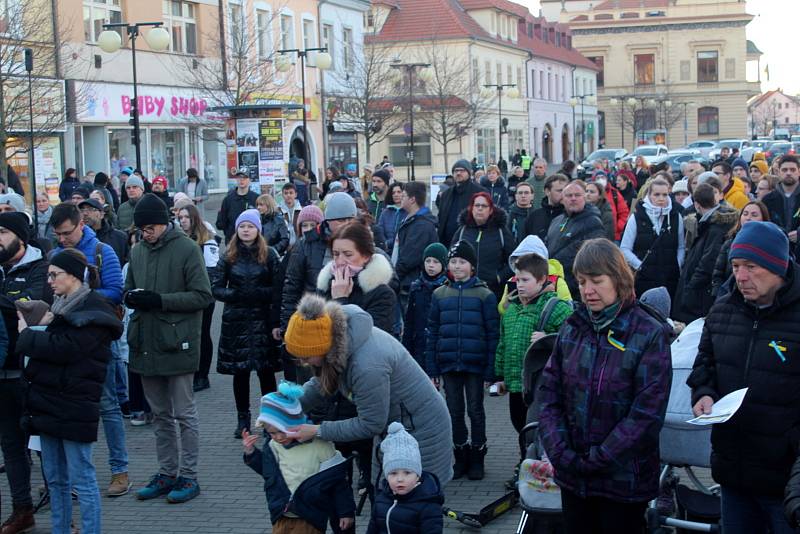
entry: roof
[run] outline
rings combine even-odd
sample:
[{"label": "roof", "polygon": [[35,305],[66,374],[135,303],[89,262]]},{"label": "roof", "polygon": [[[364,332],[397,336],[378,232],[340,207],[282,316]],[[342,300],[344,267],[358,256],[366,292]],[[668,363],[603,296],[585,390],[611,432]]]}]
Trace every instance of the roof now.
[{"label": "roof", "polygon": [[488,9],[501,10],[515,15],[521,18],[525,18],[529,13],[527,8],[519,4],[506,0],[460,0],[461,6],[466,10]]},{"label": "roof", "polygon": [[763,54],[758,48],[753,41],[749,40],[746,41],[747,45],[746,53],[749,54],[756,54],[761,55]]},{"label": "roof", "polygon": [[634,9],[643,9],[664,8],[668,7],[669,0],[606,0],[593,7],[594,10]]},{"label": "roof", "polygon": [[550,28],[554,28],[558,32],[564,32],[570,35],[566,25],[551,23],[542,17],[528,16],[523,24],[521,24],[518,33],[518,43],[532,52],[534,59],[538,57],[547,59],[570,65],[572,65],[598,71],[598,67],[574,48],[559,47],[555,43],[547,42],[535,36],[529,37],[527,33],[527,23],[541,24],[543,29]]}]

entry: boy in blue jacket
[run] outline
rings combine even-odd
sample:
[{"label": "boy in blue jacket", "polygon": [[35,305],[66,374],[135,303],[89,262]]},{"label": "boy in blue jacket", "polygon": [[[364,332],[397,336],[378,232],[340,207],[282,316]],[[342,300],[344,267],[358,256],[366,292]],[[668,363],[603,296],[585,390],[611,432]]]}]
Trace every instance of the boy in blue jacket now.
[{"label": "boy in blue jacket", "polygon": [[423,251],[423,270],[415,281],[411,284],[408,297],[408,306],[405,317],[402,343],[419,365],[425,370],[425,334],[432,295],[435,290],[447,282],[446,271],[448,252],[445,246],[438,242],[429,244]]},{"label": "boy in blue jacket", "polygon": [[383,469],[385,479],[380,481],[379,490],[376,495],[367,534],[440,534],[443,529],[442,506],[444,499],[439,481],[434,474],[422,471],[420,453],[417,441],[406,431],[401,423],[395,421],[389,425],[387,435],[381,443],[380,448],[383,455]]},{"label": "boy in blue jacket", "polygon": [[243,431],[244,463],[262,476],[274,534],[294,532],[325,532],[329,521],[334,533],[354,532],[355,504],[351,488],[347,481],[347,463],[331,442],[315,438],[306,442],[300,442],[287,435],[288,429],[304,424],[307,420],[298,400],[303,393],[302,386],[282,381],[277,392],[270,393],[262,397],[260,413],[255,427],[264,426],[271,439],[262,451],[255,447],[259,435]]},{"label": "boy in blue jacket", "polygon": [[[499,317],[496,298],[486,284],[475,276],[476,252],[470,243],[462,240],[454,244],[449,251],[448,267],[452,282],[435,290],[432,297],[428,321],[426,353],[426,370],[436,386],[442,376],[448,409],[451,415],[455,460],[453,479],[458,479],[466,473],[470,480],[483,480],[486,449],[485,414],[483,403],[484,384],[494,382],[494,358],[499,335]],[[471,425],[471,445],[468,445],[468,433],[464,418],[464,396]]]}]

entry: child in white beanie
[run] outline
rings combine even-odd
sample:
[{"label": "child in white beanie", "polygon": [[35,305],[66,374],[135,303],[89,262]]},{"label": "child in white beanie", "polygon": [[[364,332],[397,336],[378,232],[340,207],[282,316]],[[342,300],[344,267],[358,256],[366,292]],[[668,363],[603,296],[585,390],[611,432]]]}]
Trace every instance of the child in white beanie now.
[{"label": "child in white beanie", "polygon": [[389,425],[387,434],[380,446],[383,457],[383,470],[385,479],[380,481],[376,494],[367,534],[380,534],[392,532],[431,534],[441,533],[443,529],[442,507],[444,499],[439,481],[434,474],[422,471],[420,454],[417,440],[407,432],[399,422],[394,422]]}]

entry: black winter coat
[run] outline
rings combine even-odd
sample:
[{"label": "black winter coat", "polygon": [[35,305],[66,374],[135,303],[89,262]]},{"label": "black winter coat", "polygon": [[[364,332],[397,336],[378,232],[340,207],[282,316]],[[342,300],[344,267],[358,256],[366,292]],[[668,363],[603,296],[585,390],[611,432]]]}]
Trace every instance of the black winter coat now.
[{"label": "black winter coat", "polygon": [[508,228],[514,238],[516,243],[519,244],[527,235],[525,232],[525,226],[527,218],[533,211],[533,207],[526,208],[522,208],[513,203],[508,211]]},{"label": "black winter coat", "polygon": [[267,244],[271,247],[281,256],[285,253],[288,248],[290,239],[289,236],[289,230],[283,217],[279,211],[275,211],[277,212],[270,216],[261,215],[262,230],[262,234],[267,241]]},{"label": "black winter coat", "polygon": [[721,297],[712,307],[706,318],[693,370],[686,383],[692,388],[692,406],[703,396],[708,395],[715,401],[731,392],[745,387],[749,388],[742,405],[733,418],[724,424],[713,425],[711,437],[712,447],[712,475],[715,481],[725,486],[757,495],[778,498],[782,497],[800,444],[800,357],[800,331],[797,327],[800,322],[800,267],[791,262],[786,283],[777,294],[772,306],[760,309],[746,302],[735,286],[730,294]]},{"label": "black winter coat", "polygon": [[687,323],[707,314],[714,300],[712,293],[712,275],[722,245],[727,234],[738,218],[738,211],[720,206],[708,219],[697,224],[697,236],[687,253],[681,272],[676,292],[674,318]]},{"label": "black winter coat", "polygon": [[62,202],[70,200],[72,195],[74,191],[81,183],[77,177],[67,180],[63,180],[59,186],[59,197]]},{"label": "black winter coat", "polygon": [[307,292],[312,292],[316,290],[318,276],[323,266],[328,245],[327,241],[330,235],[327,224],[323,222],[314,229],[307,232],[293,246],[283,283],[280,313],[280,326],[284,332],[291,316],[294,312],[303,294]]},{"label": "black winter coat", "polygon": [[98,240],[112,247],[118,258],[121,266],[127,263],[129,250],[128,237],[126,233],[120,230],[113,228],[106,220],[102,220],[100,229],[95,231]]},{"label": "black winter coat", "polygon": [[559,204],[551,207],[546,196],[541,200],[541,208],[535,210],[530,213],[525,221],[524,230],[524,234],[520,239],[520,241],[528,235],[537,235],[543,242],[546,240],[548,231],[553,220],[564,213],[563,205]]},{"label": "black winter coat", "polygon": [[449,244],[452,240],[453,235],[461,224],[458,221],[461,213],[468,205],[472,196],[476,193],[481,192],[486,192],[485,189],[471,180],[449,187],[445,192],[441,194],[439,201],[438,225],[439,241],[444,244]]},{"label": "black winter coat", "polygon": [[278,280],[276,275],[279,267],[279,258],[273,247],[269,248],[266,264],[257,263],[256,249],[239,243],[237,262],[232,264],[223,256],[212,274],[211,285],[214,298],[224,303],[221,332],[218,347],[217,372],[223,374],[247,373],[265,368],[281,370],[271,332],[279,323],[279,312],[278,292],[274,287]]},{"label": "black winter coat", "polygon": [[784,500],[784,512],[785,516],[793,528],[800,526],[800,456],[798,456],[791,470],[790,479],[786,486]]},{"label": "black winter coat", "polygon": [[729,258],[730,249],[735,236],[725,240],[721,247],[714,266],[712,277],[712,295],[715,297],[719,296],[721,287],[729,279],[732,274],[732,267]]},{"label": "black winter coat", "polygon": [[578,251],[583,242],[590,239],[607,237],[605,229],[600,218],[600,214],[597,208],[587,204],[583,211],[569,216],[565,213],[555,218],[552,222],[548,231],[546,243],[550,259],[557,259],[563,267],[566,281],[572,295],[579,295],[578,285],[573,273],[573,264]]},{"label": "black winter coat", "polygon": [[24,372],[28,387],[25,402],[25,413],[22,424],[28,432],[46,435],[66,440],[88,443],[96,441],[98,428],[100,399],[106,376],[107,365],[111,358],[111,341],[122,336],[123,326],[117,317],[109,301],[98,293],[91,291],[82,303],[65,315],[57,315],[43,332],[27,328],[20,333],[16,347],[17,353],[30,358]]},{"label": "black winter coat", "polygon": [[426,342],[426,330],[433,291],[446,283],[448,279],[444,272],[432,279],[423,271],[410,287],[408,298],[408,305],[405,318],[402,343],[418,364],[424,369],[426,368],[426,358],[425,354]]},{"label": "black winter coat", "polygon": [[499,177],[493,185],[485,175],[480,181],[480,185],[486,189],[486,191],[490,193],[494,205],[503,209],[507,210],[509,206],[509,194],[507,186],[506,186],[502,177]]},{"label": "black winter coat", "polygon": [[422,258],[425,248],[429,245],[438,241],[437,220],[427,207],[423,207],[415,214],[407,217],[400,225],[397,234],[398,243],[397,260],[395,266],[395,270],[400,282],[401,289],[408,289],[422,271],[424,258]]},{"label": "black winter coat", "polygon": [[656,234],[655,228],[650,218],[647,214],[643,203],[638,203],[633,214],[636,224],[636,237],[633,247],[633,252],[639,259],[644,260],[636,274],[635,284],[636,294],[640,296],[647,290],[657,287],[666,287],[671,297],[674,297],[680,273],[680,267],[678,263],[679,231],[679,214],[674,205],[662,225],[660,234]]},{"label": "black winter coat", "polygon": [[473,266],[477,277],[486,283],[489,288],[499,300],[502,293],[502,285],[504,281],[511,277],[513,273],[508,263],[508,258],[516,247],[516,241],[507,227],[507,215],[505,211],[496,207],[485,224],[478,226],[474,222],[468,223],[466,209],[459,216],[460,227],[454,235],[450,244],[451,246],[462,239],[469,242],[477,252],[477,265]]},{"label": "black winter coat", "polygon": [[239,195],[235,187],[225,197],[217,214],[216,225],[218,229],[223,231],[227,242],[229,242],[235,232],[235,222],[238,217],[244,210],[256,208],[256,201],[258,196],[255,192],[251,190],[245,195]]},{"label": "black winter coat", "polygon": [[406,495],[401,496],[393,494],[385,479],[381,480],[379,489],[376,493],[367,534],[434,534],[441,533],[443,529],[443,521],[442,506],[444,502],[444,498],[439,481],[433,473],[423,472],[418,486]]}]

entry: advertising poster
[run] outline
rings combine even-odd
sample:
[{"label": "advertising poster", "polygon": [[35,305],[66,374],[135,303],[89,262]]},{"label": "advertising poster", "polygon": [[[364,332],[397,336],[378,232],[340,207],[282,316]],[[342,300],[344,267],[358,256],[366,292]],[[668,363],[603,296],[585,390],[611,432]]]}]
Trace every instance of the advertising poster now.
[{"label": "advertising poster", "polygon": [[429,207],[433,212],[435,209],[435,201],[437,198],[441,187],[445,182],[447,174],[436,174],[431,175],[430,190]]},{"label": "advertising poster", "polygon": [[222,161],[226,161],[227,177],[227,182],[228,190],[236,186],[236,180],[232,177],[238,170],[239,165],[238,161],[236,139],[236,121],[233,119],[228,119],[226,122],[224,146],[225,155]]},{"label": "advertising poster", "polygon": [[250,176],[251,182],[251,189],[260,194],[259,173],[259,119],[241,119],[236,121],[236,137],[237,159],[238,167],[240,172],[245,172]]},{"label": "advertising poster", "polygon": [[274,185],[276,181],[285,181],[284,163],[283,124],[283,119],[268,119],[260,121],[259,152],[259,170],[261,185]]}]

